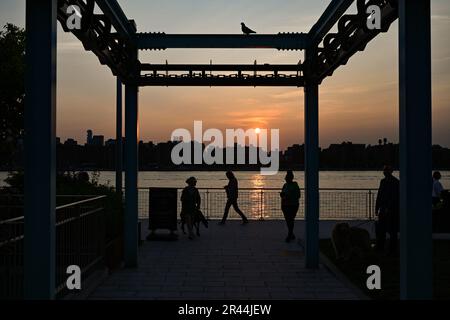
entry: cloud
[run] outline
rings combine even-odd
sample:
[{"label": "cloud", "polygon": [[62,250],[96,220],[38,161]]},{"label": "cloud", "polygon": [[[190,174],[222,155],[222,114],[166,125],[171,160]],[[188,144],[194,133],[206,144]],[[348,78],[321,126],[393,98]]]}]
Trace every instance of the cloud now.
[{"label": "cloud", "polygon": [[299,89],[295,89],[297,90],[291,90],[277,93],[272,95],[271,98],[275,99],[276,100],[287,100],[291,101],[292,100],[296,100],[300,99],[301,95]]},{"label": "cloud", "polygon": [[325,95],[329,95],[358,94],[363,94],[372,92],[373,93],[380,93],[384,91],[389,91],[396,87],[397,82],[393,81],[383,82],[384,83],[375,84],[371,83],[370,85],[358,85],[354,84],[348,85],[328,86],[324,86],[321,89],[321,94]]},{"label": "cloud", "polygon": [[84,50],[84,49],[80,41],[71,41],[69,42],[60,42],[58,45],[58,51],[65,52],[83,52]]},{"label": "cloud", "polygon": [[450,16],[446,15],[432,15],[431,18],[433,20],[444,22],[450,22]]},{"label": "cloud", "polygon": [[233,111],[226,113],[225,118],[229,119],[229,122],[240,123],[246,126],[261,125],[266,125],[275,120],[279,120],[285,112],[273,105],[271,109],[263,110],[253,110]]},{"label": "cloud", "polygon": [[435,58],[434,57],[433,62],[439,63],[444,62],[446,62],[450,60],[450,56],[444,56],[446,57]]}]

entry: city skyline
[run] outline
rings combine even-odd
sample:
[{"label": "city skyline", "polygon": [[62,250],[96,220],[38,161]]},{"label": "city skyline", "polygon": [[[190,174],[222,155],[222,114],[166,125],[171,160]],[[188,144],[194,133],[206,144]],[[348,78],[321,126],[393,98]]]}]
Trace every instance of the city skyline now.
[{"label": "city skyline", "polygon": [[[252,146],[235,143],[233,147],[216,148],[213,153],[219,162],[215,163],[207,163],[204,158],[198,163],[192,152],[188,161],[181,164],[174,163],[172,151],[181,141],[140,141],[139,156],[139,171],[166,170],[223,170],[232,168],[236,170],[258,170],[262,167],[258,159],[253,165],[250,159],[252,150],[259,150],[260,146]],[[347,141],[332,144],[319,150],[320,160],[320,168],[330,170],[354,169],[363,170],[373,170],[382,168],[386,163],[398,168],[399,162],[399,145],[390,141],[386,138],[379,138],[375,144],[364,144]],[[59,141],[57,151],[58,170],[114,170],[116,158],[115,153],[115,139],[107,139],[102,135],[88,135],[84,144],[70,138],[63,143]],[[284,148],[275,150],[279,155],[280,170],[292,168],[303,170],[305,151],[304,144],[295,144]],[[433,158],[433,168],[438,169],[448,169],[450,164],[450,149],[435,144],[432,148]],[[225,162],[227,153],[234,154],[232,163]],[[204,142],[201,148],[203,154],[208,148]],[[195,142],[186,143],[187,148],[194,146]],[[238,156],[241,152],[240,161]]]},{"label": "city skyline", "polygon": [[[303,142],[303,91],[299,89],[269,88],[145,88],[140,90],[140,140],[167,141],[175,128],[190,128],[194,120],[202,120],[207,128],[217,128],[223,131],[227,128],[255,128],[280,129],[280,148]],[[386,137],[392,141],[398,141],[398,23],[394,22],[389,33],[381,35],[368,45],[364,55],[358,54],[351,58],[349,65],[337,70],[332,78],[326,79],[320,89],[320,143],[322,147],[334,142],[348,140],[362,142],[376,141],[380,137]],[[242,21],[259,33],[298,32],[308,32],[330,1],[284,1],[282,5],[273,0],[259,1],[257,8],[249,2],[209,1],[153,1],[149,3],[142,0],[131,1],[119,1],[127,16],[135,18],[139,32],[194,33],[240,33],[240,25]],[[84,51],[81,44],[70,34],[65,34],[58,24],[58,92],[57,135],[64,139],[70,137],[81,141],[85,134],[79,129],[89,127],[108,136],[115,136],[115,81],[107,67],[99,65],[96,56]],[[433,144],[450,146],[450,46],[447,39],[450,28],[450,9],[445,0],[434,0],[432,5],[433,119]],[[296,63],[303,58],[303,52],[274,51],[261,49],[252,51],[246,50],[173,50],[140,52],[141,62],[163,63],[167,60],[171,63],[187,62],[192,63],[251,63],[256,59],[259,63]],[[24,0],[4,0],[0,5],[2,26],[8,22],[24,27]]]},{"label": "city skyline", "polygon": [[[93,129],[87,129],[84,136],[80,139],[73,137],[66,137],[62,138],[59,136],[56,137],[58,143],[63,144],[66,142],[73,144],[75,141],[79,146],[88,145],[107,145],[116,142],[116,136],[107,136],[103,134],[97,134]],[[373,143],[360,141],[354,142],[350,140],[346,139],[340,141],[336,141],[332,142],[327,146],[322,147],[328,147],[332,145],[336,145],[348,143],[358,145],[363,145],[372,146],[384,144],[398,144],[398,141],[391,141],[386,137],[379,137]],[[156,145],[161,143],[162,144],[171,142],[174,143],[183,142],[181,139],[170,139],[163,140],[149,140],[139,139],[139,143],[152,143]],[[279,151],[283,151],[293,146],[299,145],[303,145],[303,142],[299,142],[283,147],[280,146]],[[200,141],[203,145],[207,146],[209,145],[208,141]],[[445,147],[450,147],[443,145],[436,144],[434,145]],[[248,140],[247,138],[245,146],[249,146]],[[192,139],[193,142],[199,143],[199,141]],[[242,146],[241,144],[235,142],[235,145]],[[121,138],[125,141],[125,135]],[[98,143],[101,141],[103,143]]]}]

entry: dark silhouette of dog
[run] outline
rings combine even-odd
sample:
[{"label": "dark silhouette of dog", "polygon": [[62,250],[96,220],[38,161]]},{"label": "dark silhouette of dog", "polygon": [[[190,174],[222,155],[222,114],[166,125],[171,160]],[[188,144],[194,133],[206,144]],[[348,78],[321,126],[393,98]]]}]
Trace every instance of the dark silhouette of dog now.
[{"label": "dark silhouette of dog", "polygon": [[[207,229],[208,227],[208,221],[200,210],[197,210],[196,214],[194,214],[193,225],[193,226],[196,231],[196,235],[200,237],[200,225],[203,224]],[[180,216],[181,218],[181,222],[180,220],[181,227],[183,234],[186,234],[185,229],[185,224],[187,223],[185,214],[182,213]]]},{"label": "dark silhouette of dog", "polygon": [[352,227],[347,223],[338,223],[333,228],[331,240],[335,251],[336,257],[339,260],[348,260],[355,256],[361,258],[366,254],[371,251],[370,235],[368,231],[364,229],[356,227]]}]

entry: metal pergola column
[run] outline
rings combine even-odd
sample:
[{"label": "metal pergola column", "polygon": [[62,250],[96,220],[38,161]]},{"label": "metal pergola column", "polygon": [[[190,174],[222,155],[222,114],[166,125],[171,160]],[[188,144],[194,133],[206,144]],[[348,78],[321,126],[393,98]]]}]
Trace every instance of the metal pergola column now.
[{"label": "metal pergola column", "polygon": [[116,171],[115,182],[116,191],[118,194],[122,194],[122,188],[123,184],[122,180],[123,168],[123,149],[122,126],[122,121],[123,107],[122,100],[123,94],[122,84],[121,80],[117,77],[116,84],[116,142],[115,146],[116,156],[116,162],[115,167]]},{"label": "metal pergola column", "polygon": [[319,86],[315,83],[307,83],[304,88],[304,119],[305,141],[305,167],[304,171],[305,177],[305,262],[307,268],[318,268],[319,262],[319,128],[318,130],[319,122],[318,104],[319,94]]},{"label": "metal pergola column", "polygon": [[400,200],[400,282],[401,299],[432,299],[432,229],[431,180],[432,162],[431,153],[432,138],[431,95],[431,71],[430,0],[399,0],[399,75],[400,137],[400,186],[401,191]]},{"label": "metal pergola column", "polygon": [[29,299],[53,299],[55,292],[55,225],[56,181],[56,68],[57,0],[26,0],[26,30],[27,34],[26,49],[26,81],[25,126],[26,135],[25,142],[25,206],[24,271],[24,298]]},{"label": "metal pergola column", "polygon": [[136,267],[138,263],[138,174],[138,146],[139,136],[138,113],[138,87],[136,83],[127,83],[125,86],[125,172],[125,208],[124,231],[124,259],[126,267]]}]

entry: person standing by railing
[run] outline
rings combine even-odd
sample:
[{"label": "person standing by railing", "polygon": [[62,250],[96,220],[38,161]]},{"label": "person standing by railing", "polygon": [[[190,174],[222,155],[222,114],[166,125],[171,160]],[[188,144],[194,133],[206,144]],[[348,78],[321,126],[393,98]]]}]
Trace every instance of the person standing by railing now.
[{"label": "person standing by railing", "polygon": [[225,206],[224,214],[222,219],[219,223],[220,225],[224,225],[227,219],[229,212],[230,207],[233,206],[234,209],[240,216],[242,218],[243,224],[248,224],[248,219],[240,209],[237,204],[238,194],[239,193],[238,188],[238,181],[232,171],[226,171],[226,175],[229,181],[228,185],[224,187],[226,191],[227,197],[227,202]]},{"label": "person standing by railing", "polygon": [[288,227],[288,235],[284,241],[289,242],[295,239],[295,236],[293,232],[295,219],[299,208],[299,200],[301,196],[300,189],[297,182],[293,181],[294,179],[294,173],[290,170],[286,173],[285,180],[286,182],[283,186],[281,194],[280,192],[281,200],[281,208]]},{"label": "person standing by railing", "polygon": [[398,247],[397,249],[399,226],[399,209],[400,187],[400,183],[398,179],[392,175],[393,171],[391,166],[385,165],[383,172],[385,177],[381,181],[377,195],[375,212],[378,217],[378,221],[376,223],[376,251],[384,251],[386,233],[389,233],[390,239],[389,244],[389,254],[396,254]]},{"label": "person standing by railing", "polygon": [[444,189],[440,181],[441,177],[441,173],[439,171],[435,171],[433,174],[433,180],[432,178],[433,183],[432,188],[432,202],[433,206],[435,206],[440,203],[441,198],[441,194]]},{"label": "person standing by railing", "polygon": [[195,177],[191,177],[185,181],[189,185],[183,189],[181,197],[182,207],[181,213],[182,219],[186,222],[188,229],[189,236],[188,236],[190,240],[194,239],[193,226],[194,216],[200,208],[201,198],[198,190],[196,186],[197,181]]}]

